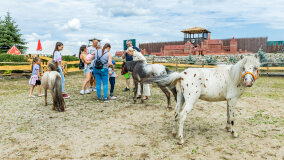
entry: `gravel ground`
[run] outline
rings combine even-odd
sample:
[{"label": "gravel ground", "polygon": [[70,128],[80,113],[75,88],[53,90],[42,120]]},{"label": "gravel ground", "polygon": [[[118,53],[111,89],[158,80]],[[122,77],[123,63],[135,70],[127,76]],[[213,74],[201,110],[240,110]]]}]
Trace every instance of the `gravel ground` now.
[{"label": "gravel ground", "polygon": [[[239,134],[239,138],[232,138],[231,134],[225,131],[226,119],[226,102],[209,103],[199,100],[186,119],[184,131],[185,135],[185,142],[183,146],[177,145],[177,141],[171,134],[173,123],[173,110],[166,110],[166,98],[156,86],[152,86],[151,91],[152,96],[143,104],[133,104],[132,97],[132,92],[121,92],[125,85],[125,80],[121,76],[116,79],[115,93],[119,99],[105,103],[97,101],[95,91],[87,95],[78,95],[84,78],[83,72],[66,76],[66,91],[72,97],[66,101],[66,112],[62,113],[51,110],[51,96],[48,91],[48,106],[44,106],[44,97],[28,98],[29,85],[28,79],[6,80],[0,80],[0,159],[284,159],[284,151],[283,147],[284,139],[284,78],[261,77],[252,88],[248,88],[237,104],[235,115],[235,129]],[[172,98],[173,108],[175,104]],[[35,90],[34,95],[38,95]]]}]

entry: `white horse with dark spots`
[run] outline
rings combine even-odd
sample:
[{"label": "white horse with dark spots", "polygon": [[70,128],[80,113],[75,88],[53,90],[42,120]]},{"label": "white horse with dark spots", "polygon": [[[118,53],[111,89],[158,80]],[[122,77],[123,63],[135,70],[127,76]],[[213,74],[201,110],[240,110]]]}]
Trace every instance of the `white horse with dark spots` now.
[{"label": "white horse with dark spots", "polygon": [[[176,72],[170,74],[165,76],[156,77],[150,78],[144,82],[151,83],[156,83],[161,86],[166,86],[174,84],[176,85],[177,95],[177,104],[175,110],[175,120],[173,134],[175,137],[178,131],[179,144],[184,144],[183,131],[184,122],[187,115],[191,110],[198,99],[212,102],[221,101],[227,101],[227,123],[226,128],[228,132],[231,132],[234,137],[238,137],[238,134],[233,130],[234,122],[234,108],[239,98],[243,93],[246,87],[251,87],[255,81],[258,77],[259,62],[257,58],[253,56],[249,56],[244,58],[234,65],[223,66],[219,66],[216,68],[191,68],[187,69],[180,73]],[[181,112],[181,109],[183,105],[185,101],[185,106]]]}]

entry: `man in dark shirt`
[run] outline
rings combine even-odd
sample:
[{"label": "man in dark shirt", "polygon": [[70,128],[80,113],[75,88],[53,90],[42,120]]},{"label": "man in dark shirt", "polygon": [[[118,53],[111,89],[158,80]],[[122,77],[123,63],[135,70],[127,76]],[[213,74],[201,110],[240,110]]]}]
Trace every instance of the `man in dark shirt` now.
[{"label": "man in dark shirt", "polygon": [[[130,90],[130,74],[129,72],[124,75],[126,79],[126,87],[123,91],[125,92]],[[123,53],[122,58],[126,60],[127,61],[133,61],[133,57],[126,52],[128,51],[124,51],[124,55]],[[128,40],[126,44],[127,44],[127,47],[131,47],[139,52],[141,51],[137,48],[138,47],[132,45],[132,41]]]}]

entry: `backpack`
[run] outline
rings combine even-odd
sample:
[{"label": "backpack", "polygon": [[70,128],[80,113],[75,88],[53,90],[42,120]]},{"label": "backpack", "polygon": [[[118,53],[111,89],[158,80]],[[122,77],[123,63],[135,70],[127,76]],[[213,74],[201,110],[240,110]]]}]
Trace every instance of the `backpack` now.
[{"label": "backpack", "polygon": [[80,58],[79,69],[84,69],[84,64]]},{"label": "backpack", "polygon": [[97,58],[94,65],[96,69],[102,69],[104,64],[101,60],[101,58],[103,55],[99,57],[98,54],[98,50],[97,52]]}]

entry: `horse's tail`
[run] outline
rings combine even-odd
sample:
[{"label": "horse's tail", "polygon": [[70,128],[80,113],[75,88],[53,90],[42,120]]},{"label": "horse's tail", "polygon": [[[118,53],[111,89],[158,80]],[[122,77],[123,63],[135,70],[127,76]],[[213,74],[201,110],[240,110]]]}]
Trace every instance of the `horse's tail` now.
[{"label": "horse's tail", "polygon": [[65,104],[62,93],[62,84],[60,75],[56,75],[55,84],[54,90],[55,92],[54,100],[52,101],[54,101],[54,105],[55,109],[56,110],[60,112],[63,112],[65,109]]},{"label": "horse's tail", "polygon": [[168,74],[170,74],[174,72],[170,70],[171,69],[166,68],[165,69],[167,73]]},{"label": "horse's tail", "polygon": [[175,86],[178,80],[181,79],[181,74],[177,72],[173,72],[167,75],[159,76],[148,78],[143,81],[143,83],[155,83],[160,86],[170,87],[171,86]]}]

